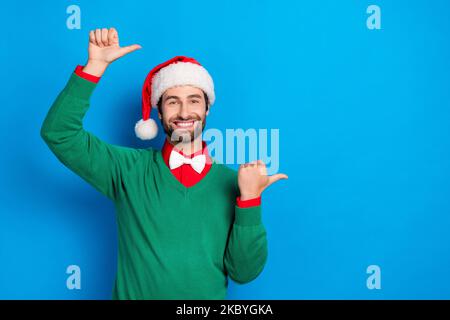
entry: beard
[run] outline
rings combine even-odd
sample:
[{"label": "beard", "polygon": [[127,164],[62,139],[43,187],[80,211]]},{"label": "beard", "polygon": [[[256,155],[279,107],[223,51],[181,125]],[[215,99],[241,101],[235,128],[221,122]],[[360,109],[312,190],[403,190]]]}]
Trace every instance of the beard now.
[{"label": "beard", "polygon": [[[162,123],[164,131],[171,141],[183,143],[184,142],[192,142],[201,135],[206,125],[206,117],[202,119],[199,115],[195,115],[185,118],[177,117],[167,121],[163,121]],[[187,129],[179,129],[181,128],[174,129],[170,124],[176,121],[194,121],[194,127],[192,131]],[[198,125],[198,122],[200,122],[201,126]]]}]

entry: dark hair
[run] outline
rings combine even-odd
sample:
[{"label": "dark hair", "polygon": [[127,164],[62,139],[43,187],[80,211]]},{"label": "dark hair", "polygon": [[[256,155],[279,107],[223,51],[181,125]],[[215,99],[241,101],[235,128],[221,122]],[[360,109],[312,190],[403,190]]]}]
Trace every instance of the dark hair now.
[{"label": "dark hair", "polygon": [[[208,111],[209,107],[209,99],[207,94],[202,90],[202,92],[203,92],[206,105],[206,111]],[[162,104],[162,99],[163,95],[162,94],[158,101],[157,106],[159,113],[162,114],[161,110]]]}]

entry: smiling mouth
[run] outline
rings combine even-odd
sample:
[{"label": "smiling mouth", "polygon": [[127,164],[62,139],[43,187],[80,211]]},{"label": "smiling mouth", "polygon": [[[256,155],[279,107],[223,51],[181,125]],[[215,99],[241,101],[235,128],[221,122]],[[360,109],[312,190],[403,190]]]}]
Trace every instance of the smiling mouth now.
[{"label": "smiling mouth", "polygon": [[193,128],[194,126],[195,120],[190,120],[188,121],[175,121],[173,122],[177,128],[181,128],[186,129]]}]

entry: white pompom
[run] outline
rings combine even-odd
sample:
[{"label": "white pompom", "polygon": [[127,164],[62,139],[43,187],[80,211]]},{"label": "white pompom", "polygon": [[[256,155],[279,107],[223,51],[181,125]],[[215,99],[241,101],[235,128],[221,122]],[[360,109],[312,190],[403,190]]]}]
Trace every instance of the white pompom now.
[{"label": "white pompom", "polygon": [[143,119],[142,119],[137,122],[135,126],[135,132],[137,137],[143,140],[150,140],[157,136],[158,131],[158,127],[156,122],[152,119],[150,118],[144,121]]}]

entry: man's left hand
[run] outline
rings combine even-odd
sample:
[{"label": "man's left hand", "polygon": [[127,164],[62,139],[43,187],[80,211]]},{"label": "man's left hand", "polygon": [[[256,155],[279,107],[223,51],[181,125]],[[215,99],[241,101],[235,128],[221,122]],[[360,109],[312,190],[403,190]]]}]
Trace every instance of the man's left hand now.
[{"label": "man's left hand", "polygon": [[275,182],[281,179],[286,179],[289,177],[285,174],[276,174],[269,176],[267,174],[267,169],[265,164],[262,160],[252,161],[252,162],[240,165],[238,172],[238,184],[240,191],[240,200],[246,200],[259,197],[266,188]]}]

